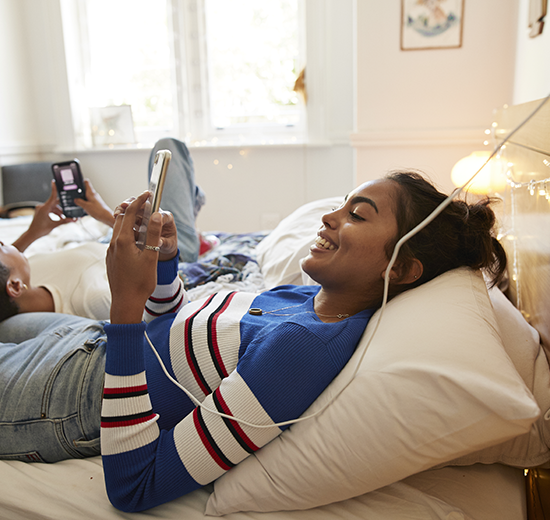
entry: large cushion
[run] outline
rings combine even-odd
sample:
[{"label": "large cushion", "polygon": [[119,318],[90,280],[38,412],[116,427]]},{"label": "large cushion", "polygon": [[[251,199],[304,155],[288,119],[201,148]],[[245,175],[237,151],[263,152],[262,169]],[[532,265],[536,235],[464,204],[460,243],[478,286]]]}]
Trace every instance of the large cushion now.
[{"label": "large cushion", "polygon": [[476,463],[501,463],[524,468],[546,465],[550,459],[550,371],[547,358],[540,342],[540,336],[498,288],[493,288],[488,292],[493,306],[504,347],[521,377],[534,396],[543,413],[527,433],[500,444],[467,455],[451,462],[456,465],[468,465]]},{"label": "large cushion", "polygon": [[[461,268],[447,273],[392,300],[385,309],[378,328],[374,333],[381,311],[374,315],[352,359],[305,414],[311,414],[334,399],[321,415],[294,425],[264,448],[235,467],[216,482],[206,510],[207,514],[220,515],[242,510],[265,511],[303,509],[342,500],[374,490],[424,470],[456,459],[527,433],[541,412],[535,400],[503,347],[495,317],[482,275],[469,269]],[[352,375],[366,348],[366,352],[356,376]]]}]

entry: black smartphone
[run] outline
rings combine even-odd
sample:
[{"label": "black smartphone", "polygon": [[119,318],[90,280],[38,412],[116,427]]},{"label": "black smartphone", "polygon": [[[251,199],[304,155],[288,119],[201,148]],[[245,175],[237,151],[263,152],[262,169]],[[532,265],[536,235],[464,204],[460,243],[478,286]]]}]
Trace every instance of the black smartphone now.
[{"label": "black smartphone", "polygon": [[171,152],[168,150],[159,150],[155,156],[148,191],[151,193],[146,201],[136,243],[140,249],[145,248],[148,223],[151,215],[160,209],[160,203],[166,175],[171,158]]},{"label": "black smartphone", "polygon": [[84,182],[78,159],[72,159],[74,160],[52,164],[52,170],[55,181],[59,199],[64,215],[69,218],[77,218],[86,215],[86,212],[80,207],[75,204],[74,199],[79,198],[86,199]]}]

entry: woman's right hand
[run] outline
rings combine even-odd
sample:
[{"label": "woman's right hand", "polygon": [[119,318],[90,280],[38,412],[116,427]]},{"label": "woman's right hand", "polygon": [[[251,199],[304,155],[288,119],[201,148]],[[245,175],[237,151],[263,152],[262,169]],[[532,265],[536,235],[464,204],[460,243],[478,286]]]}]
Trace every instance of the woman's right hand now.
[{"label": "woman's right hand", "polygon": [[113,212],[109,206],[104,201],[98,192],[94,188],[89,179],[84,179],[85,189],[85,195],[86,199],[76,198],[75,200],[75,204],[83,208],[87,214],[91,216],[95,219],[111,227],[114,225],[114,219]]}]

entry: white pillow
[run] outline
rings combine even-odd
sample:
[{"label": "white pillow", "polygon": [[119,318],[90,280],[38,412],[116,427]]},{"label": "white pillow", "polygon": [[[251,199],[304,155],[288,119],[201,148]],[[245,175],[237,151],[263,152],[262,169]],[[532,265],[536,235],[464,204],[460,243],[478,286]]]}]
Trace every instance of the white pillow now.
[{"label": "white pillow", "polygon": [[264,278],[266,289],[270,289],[278,285],[289,284],[299,285],[303,283],[300,267],[300,262],[307,254],[316,236],[317,231],[321,225],[321,216],[335,207],[340,206],[344,197],[334,197],[316,201],[303,205],[279,223],[276,228],[259,243],[256,248],[257,260]]},{"label": "white pillow", "polygon": [[470,465],[476,463],[500,463],[525,468],[545,465],[550,459],[550,371],[547,358],[540,342],[539,334],[524,318],[521,314],[498,288],[493,288],[488,292],[493,306],[504,347],[521,377],[534,396],[543,413],[527,433],[505,442],[465,456],[451,462],[455,465]]},{"label": "white pillow", "polygon": [[350,382],[351,375],[374,330],[380,310],[371,320],[352,359],[305,414],[310,414],[321,407],[349,382],[348,386],[321,415],[294,425],[277,438],[216,481],[206,509],[208,515],[222,515],[237,511],[267,511],[305,509],[354,497],[403,479],[413,474],[526,433],[540,414],[539,407],[503,348],[483,278],[479,273],[463,268],[444,274],[424,285],[398,296],[389,303],[355,378]]}]

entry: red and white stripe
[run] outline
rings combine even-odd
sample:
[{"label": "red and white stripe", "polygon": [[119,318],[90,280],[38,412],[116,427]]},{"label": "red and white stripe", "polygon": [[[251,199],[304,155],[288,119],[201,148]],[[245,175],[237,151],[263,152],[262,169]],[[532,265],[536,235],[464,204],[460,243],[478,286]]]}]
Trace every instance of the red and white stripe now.
[{"label": "red and white stripe", "polygon": [[170,313],[178,312],[187,301],[187,295],[182,280],[177,276],[170,284],[164,285],[158,285],[153,293],[148,300],[144,312],[144,319],[147,323],[151,321],[157,316]]},{"label": "red and white stripe", "polygon": [[102,454],[109,455],[130,451],[146,445],[154,441],[159,435],[159,430],[157,425],[158,415],[153,412],[147,389],[145,372],[131,376],[115,376],[105,373],[104,394],[101,423],[102,433]]},{"label": "red and white stripe", "polygon": [[[214,395],[209,395],[204,401],[204,405],[216,411],[215,395],[223,401],[226,413],[255,424],[267,425],[267,428],[257,428],[244,425],[228,420],[203,409],[197,409],[177,425],[174,432],[175,445],[182,462],[194,480],[204,485],[219,477],[226,471],[280,434],[280,429],[274,425],[272,421],[238,373],[234,371],[220,386]],[[228,401],[224,396],[231,396]]]},{"label": "red and white stripe", "polygon": [[240,341],[240,320],[248,310],[256,295],[235,292],[223,291],[204,300],[189,303],[179,312],[172,325],[170,333],[170,360],[176,379],[196,397],[200,400],[217,388],[223,378],[228,376],[237,366]]}]

